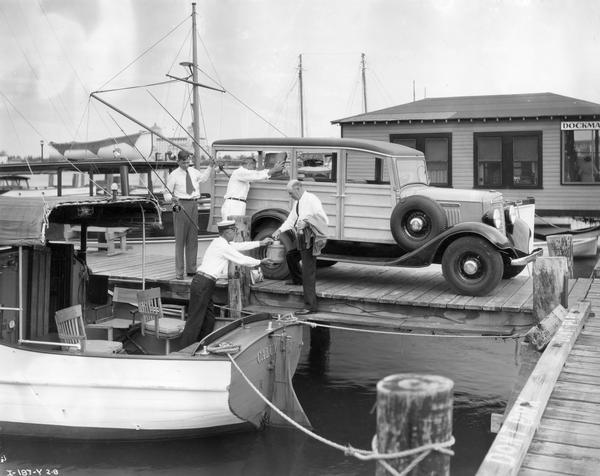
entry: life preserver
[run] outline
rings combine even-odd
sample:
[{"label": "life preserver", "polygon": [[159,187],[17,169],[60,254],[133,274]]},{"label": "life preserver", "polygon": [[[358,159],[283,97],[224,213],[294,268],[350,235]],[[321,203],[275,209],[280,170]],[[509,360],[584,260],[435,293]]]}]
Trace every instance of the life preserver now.
[{"label": "life preserver", "polygon": [[393,211],[390,220],[390,226],[393,237],[400,246],[407,251],[411,251],[421,246],[440,233],[447,228],[447,218],[445,213],[441,206],[432,199],[424,196],[414,195],[403,199],[398,202]]}]

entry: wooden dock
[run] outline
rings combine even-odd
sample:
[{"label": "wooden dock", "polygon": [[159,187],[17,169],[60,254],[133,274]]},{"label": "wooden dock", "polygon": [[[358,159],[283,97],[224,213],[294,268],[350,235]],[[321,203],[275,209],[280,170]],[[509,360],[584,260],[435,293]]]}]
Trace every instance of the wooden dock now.
[{"label": "wooden dock", "polygon": [[548,475],[594,475],[600,473],[600,320],[593,311],[600,308],[600,280],[594,279],[583,301],[571,308],[561,327],[544,352],[513,406],[477,474],[482,475],[523,475],[527,476]]},{"label": "wooden dock", "polygon": [[[310,316],[311,320],[330,323],[380,327],[415,331],[422,330],[434,332],[475,333],[490,335],[511,335],[527,329],[532,325],[532,278],[525,273],[511,280],[504,280],[491,295],[482,297],[461,296],[451,292],[444,279],[439,265],[422,268],[398,268],[354,265],[345,263],[339,263],[331,267],[318,269],[316,290],[319,301],[319,313]],[[118,256],[108,256],[102,252],[88,252],[88,263],[93,273],[108,276],[112,285],[138,287],[144,275],[145,287],[160,286],[166,299],[188,301],[191,278],[174,280],[174,259],[171,252],[152,253],[152,246],[146,251],[142,276],[142,250],[138,247]],[[267,309],[283,312],[303,307],[302,287],[286,285],[283,281],[267,280],[252,286],[250,311]],[[583,298],[591,283],[591,279],[570,280],[570,298],[572,302]]]}]

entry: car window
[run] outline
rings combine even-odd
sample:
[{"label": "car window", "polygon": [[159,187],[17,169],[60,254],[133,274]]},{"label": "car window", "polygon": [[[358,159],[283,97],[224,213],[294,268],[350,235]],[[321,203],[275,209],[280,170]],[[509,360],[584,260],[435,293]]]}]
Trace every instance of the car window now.
[{"label": "car window", "polygon": [[[216,151],[216,160],[228,173],[240,167],[247,158],[253,158],[256,162],[256,170],[271,169],[275,164],[281,160],[285,160],[288,156],[287,152],[283,151],[271,151],[249,150],[237,151]],[[271,176],[271,180],[289,180],[289,175],[286,169],[282,172]]]},{"label": "car window", "polygon": [[383,158],[357,151],[348,151],[346,163],[346,183],[359,183],[383,185],[389,185],[390,182],[387,161]]},{"label": "car window", "polygon": [[306,181],[329,182],[336,182],[337,160],[337,152],[296,151],[297,176],[298,180]]}]

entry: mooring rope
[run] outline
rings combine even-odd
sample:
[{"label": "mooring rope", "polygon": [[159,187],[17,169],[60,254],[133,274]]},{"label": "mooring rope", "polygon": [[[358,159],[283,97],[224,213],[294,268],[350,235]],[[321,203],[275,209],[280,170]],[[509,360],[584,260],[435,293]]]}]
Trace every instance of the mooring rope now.
[{"label": "mooring rope", "polygon": [[432,331],[432,333],[416,333],[410,332],[388,331],[365,329],[350,327],[331,325],[314,322],[302,321],[300,319],[299,323],[312,327],[321,327],[339,330],[376,334],[395,335],[402,335],[424,337],[456,338],[483,338],[490,339],[488,338],[501,339],[519,339],[525,336],[525,334],[507,335],[482,335],[460,334],[437,334]]},{"label": "mooring rope", "polygon": [[[321,436],[311,431],[299,424],[279,409],[259,391],[246,375],[233,358],[229,352],[227,355],[230,361],[253,391],[274,411],[291,425],[308,436],[335,449],[342,451],[346,456],[353,456],[358,459],[364,461],[369,461],[374,460],[383,465],[386,469],[396,476],[398,475],[403,476],[413,468],[432,451],[438,451],[453,457],[454,453],[450,448],[456,441],[452,435],[447,441],[435,443],[426,444],[419,447],[397,452],[389,453],[379,453],[376,448],[377,446],[377,437],[375,434],[372,441],[372,450],[367,450],[354,448],[350,445],[342,445]],[[399,473],[384,460],[388,460],[408,457],[418,455],[403,471]]]}]

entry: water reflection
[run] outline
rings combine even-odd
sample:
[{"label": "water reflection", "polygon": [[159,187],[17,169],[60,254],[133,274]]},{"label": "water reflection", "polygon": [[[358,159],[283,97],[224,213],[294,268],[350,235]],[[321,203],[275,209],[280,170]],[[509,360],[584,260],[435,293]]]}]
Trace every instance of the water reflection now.
[{"label": "water reflection", "polygon": [[[502,412],[518,370],[514,361],[514,342],[491,338],[479,339],[375,335],[341,331],[312,330],[313,346],[309,349],[309,332],[307,328],[306,343],[294,383],[299,399],[318,434],[333,441],[359,448],[369,448],[375,429],[374,405],[376,396],[375,385],[382,378],[393,373],[412,372],[444,375],[455,381],[454,435],[457,441],[451,467],[454,475],[474,474],[493,438],[489,432],[490,412]],[[7,458],[0,466],[2,471],[30,468],[57,468],[60,475],[160,475],[164,474],[229,475],[374,475],[374,463],[358,461],[307,437],[295,430],[270,428],[265,431],[208,438],[153,442],[72,442],[3,437],[0,441],[0,453]]]}]

